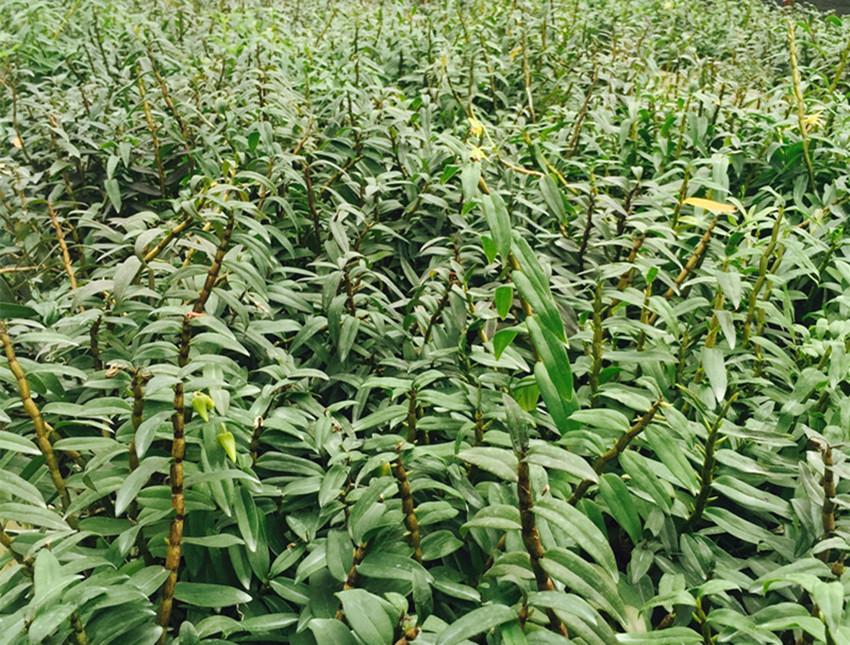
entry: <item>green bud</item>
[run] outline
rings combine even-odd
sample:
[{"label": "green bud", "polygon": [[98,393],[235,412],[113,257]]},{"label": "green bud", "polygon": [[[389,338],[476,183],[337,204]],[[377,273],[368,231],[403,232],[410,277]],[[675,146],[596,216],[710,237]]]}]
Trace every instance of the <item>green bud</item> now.
[{"label": "green bud", "polygon": [[236,445],[234,436],[222,423],[221,430],[217,435],[218,442],[230,460],[235,463],[236,461]]},{"label": "green bud", "polygon": [[205,421],[209,421],[209,412],[213,410],[215,406],[213,399],[207,394],[203,392],[197,392],[193,394],[192,403],[193,410]]}]

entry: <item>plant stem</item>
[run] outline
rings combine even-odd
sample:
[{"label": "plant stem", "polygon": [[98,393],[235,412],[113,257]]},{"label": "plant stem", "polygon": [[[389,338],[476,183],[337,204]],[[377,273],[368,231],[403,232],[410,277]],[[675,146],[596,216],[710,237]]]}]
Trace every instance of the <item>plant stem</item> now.
[{"label": "plant stem", "polygon": [[593,337],[591,347],[592,366],[589,376],[589,382],[591,397],[591,405],[596,401],[599,382],[599,375],[601,371],[603,358],[603,341],[604,337],[603,322],[602,287],[601,282],[597,282],[593,304],[592,323],[593,321]]},{"label": "plant stem", "polygon": [[[540,562],[544,555],[544,551],[535,522],[533,511],[533,497],[530,479],[529,468],[524,452],[519,455],[517,471],[517,489],[521,526],[522,540],[530,559],[531,567],[539,591],[555,591],[554,583],[544,570]],[[549,620],[549,628],[555,632],[567,637],[567,629],[552,609],[547,609],[546,613]]]},{"label": "plant stem", "polygon": [[802,141],[803,155],[808,174],[811,190],[816,190],[814,169],[810,152],[808,134],[805,119],[805,104],[801,84],[801,80],[798,62],[798,55],[796,39],[796,28],[793,22],[789,20],[788,33],[788,40],[793,90],[797,113],[799,130]]},{"label": "plant stem", "polygon": [[[615,443],[610,449],[598,457],[592,465],[594,472],[601,473],[605,466],[624,452],[629,445],[652,421],[663,403],[663,399],[659,397],[652,405]],[[586,479],[577,486],[568,503],[575,505],[583,498],[593,482]]]},{"label": "plant stem", "polygon": [[62,254],[63,264],[69,279],[72,290],[77,290],[77,283],[67,244],[60,224],[56,213],[51,203],[49,201],[47,205],[49,216],[53,227],[55,231],[57,240]]},{"label": "plant stem", "polygon": [[362,562],[366,555],[367,543],[359,544],[354,550],[352,563],[343,586],[343,590],[349,590],[356,587],[359,577],[357,568]]},{"label": "plant stem", "polygon": [[[834,465],[832,447],[826,444],[822,449],[822,455],[824,467],[824,473],[822,484],[824,495],[824,501],[822,507],[822,516],[823,538],[831,537],[834,533],[836,528],[836,520],[835,516],[836,504],[834,500],[836,495],[836,485],[833,467]],[[828,551],[825,551],[821,554],[824,560],[828,559]]]},{"label": "plant stem", "polygon": [[133,397],[133,405],[131,419],[131,424],[134,431],[134,436],[129,445],[129,465],[131,472],[140,465],[135,442],[135,435],[143,421],[144,403],[144,384],[151,378],[150,374],[140,368],[136,368],[132,373],[131,386]]},{"label": "plant stem", "polygon": [[770,240],[759,262],[759,272],[758,277],[749,295],[748,308],[743,331],[743,340],[745,344],[749,341],[751,325],[754,318],[757,302],[759,294],[767,279],[767,271],[770,258],[773,254],[777,244],[780,227],[783,217],[784,209],[780,208],[774,223]]},{"label": "plant stem", "polygon": [[693,253],[674,281],[674,286],[671,286],[664,294],[665,299],[669,300],[675,295],[676,291],[699,263],[705,252],[712,237],[713,231],[719,221],[716,216],[709,224]]},{"label": "plant stem", "polygon": [[148,263],[155,259],[168,245],[176,237],[192,223],[193,217],[189,214],[177,224],[149,251],[143,257],[144,262]]},{"label": "plant stem", "polygon": [[685,525],[684,532],[689,532],[701,518],[707,504],[712,485],[715,465],[715,451],[720,435],[720,428],[732,404],[738,398],[738,393],[734,393],[725,402],[715,421],[709,429],[704,450],[704,459],[700,477],[701,485],[696,499],[694,508]]},{"label": "plant stem", "polygon": [[63,508],[67,508],[70,504],[70,497],[49,437],[50,431],[30,393],[30,388],[25,374],[16,356],[13,346],[5,321],[0,321],[0,341],[3,345],[9,368],[15,378],[21,401],[25,410],[31,419],[35,428],[37,444],[44,457],[51,479],[60,498]]},{"label": "plant stem", "polygon": [[[173,435],[171,454],[172,459],[170,473],[172,506],[175,514],[170,527],[165,567],[168,571],[168,576],[164,582],[158,618],[158,623],[163,629],[159,642],[163,645],[166,641],[182,553],[182,541],[185,518],[184,479],[183,461],[185,454],[185,417],[184,384],[181,378],[176,384],[174,390],[174,413],[172,417]],[[178,365],[181,369],[187,365],[192,334],[191,319],[203,314],[206,303],[218,278],[222,264],[235,225],[235,212],[231,210],[212,263],[208,271],[205,282],[190,313],[186,314],[183,319],[179,346]]]},{"label": "plant stem", "polygon": [[408,532],[407,539],[414,552],[414,557],[418,562],[422,562],[422,552],[420,538],[420,531],[418,522],[415,511],[414,501],[406,471],[403,464],[401,455],[399,451],[399,455],[394,465],[394,473],[399,486],[399,490],[402,501],[402,508],[405,520],[405,525]]}]

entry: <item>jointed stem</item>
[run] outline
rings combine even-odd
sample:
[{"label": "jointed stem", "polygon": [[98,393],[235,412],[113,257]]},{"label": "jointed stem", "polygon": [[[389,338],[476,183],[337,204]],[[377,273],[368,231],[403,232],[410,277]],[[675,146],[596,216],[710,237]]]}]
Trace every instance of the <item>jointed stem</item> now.
[{"label": "jointed stem", "polygon": [[[175,514],[170,527],[165,566],[168,572],[163,588],[158,618],[159,625],[164,628],[159,643],[165,643],[167,636],[167,628],[170,620],[182,552],[182,541],[185,518],[184,473],[183,461],[185,454],[185,416],[184,383],[180,379],[174,387],[174,412],[172,418],[173,436],[171,454],[172,459],[170,473],[172,506]],[[205,282],[191,311],[183,319],[179,346],[178,365],[181,369],[187,365],[192,334],[191,322],[193,318],[202,315],[207,301],[218,278],[222,264],[235,225],[235,213],[230,211],[228,220],[212,263],[208,271]]]},{"label": "jointed stem", "polygon": [[50,433],[49,427],[44,420],[38,407],[33,400],[30,393],[30,388],[25,374],[16,356],[5,322],[0,320],[0,340],[3,346],[10,370],[15,378],[21,401],[25,410],[32,420],[36,434],[36,442],[45,459],[46,465],[52,481],[61,501],[63,508],[67,508],[70,504],[70,497],[49,437]]}]

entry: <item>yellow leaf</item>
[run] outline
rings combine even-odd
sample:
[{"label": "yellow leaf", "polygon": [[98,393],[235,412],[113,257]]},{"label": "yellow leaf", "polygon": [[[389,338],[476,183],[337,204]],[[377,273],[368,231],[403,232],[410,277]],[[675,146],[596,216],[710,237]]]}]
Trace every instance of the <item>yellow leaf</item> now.
[{"label": "yellow leaf", "polygon": [[469,117],[470,133],[474,136],[480,137],[484,132],[484,126],[479,120],[474,117]]},{"label": "yellow leaf", "polygon": [[23,145],[21,140],[18,136],[14,136],[12,140],[12,145],[17,149],[22,149]]},{"label": "yellow leaf", "polygon": [[702,208],[711,212],[716,215],[733,213],[737,210],[734,205],[701,198],[690,197],[684,200],[683,204]]}]

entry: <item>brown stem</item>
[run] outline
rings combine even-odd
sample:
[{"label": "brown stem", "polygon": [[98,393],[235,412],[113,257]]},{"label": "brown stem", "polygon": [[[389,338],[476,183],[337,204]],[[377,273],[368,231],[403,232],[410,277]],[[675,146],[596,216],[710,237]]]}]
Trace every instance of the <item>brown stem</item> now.
[{"label": "brown stem", "polygon": [[74,632],[74,640],[77,645],[88,645],[89,641],[84,627],[77,611],[75,611],[71,617],[71,622]]},{"label": "brown stem", "polygon": [[583,103],[577,115],[571,137],[567,149],[567,156],[572,157],[576,151],[583,123],[589,110],[594,90],[598,77],[598,67],[594,65],[590,84],[586,92]]},{"label": "brown stem", "polygon": [[810,150],[808,131],[806,124],[805,103],[802,91],[801,80],[797,57],[796,26],[794,22],[789,21],[788,36],[793,92],[797,112],[798,122],[802,144],[802,150],[811,189],[815,190],[815,175]]},{"label": "brown stem", "polygon": [[[663,403],[663,399],[659,397],[651,406],[614,444],[610,449],[598,457],[592,465],[594,472],[601,473],[605,466],[624,452],[629,445],[651,422]],[[592,480],[583,480],[576,488],[568,503],[575,505],[580,501],[592,484]]]},{"label": "brown stem", "polygon": [[[185,428],[184,382],[179,380],[174,389],[174,413],[172,417],[173,436],[171,454],[172,459],[170,473],[172,506],[175,514],[170,527],[165,566],[168,571],[168,576],[164,582],[158,618],[159,625],[164,628],[159,643],[164,644],[167,638],[167,630],[170,620],[182,552],[182,543],[185,514],[184,484]],[[181,369],[187,365],[192,334],[191,319],[202,315],[207,301],[218,278],[222,264],[235,225],[235,212],[230,210],[227,222],[204,284],[192,309],[183,319],[179,346],[178,365]]]},{"label": "brown stem", "polygon": [[429,320],[424,336],[423,346],[429,342],[434,327],[442,315],[443,312],[448,304],[452,288],[457,281],[454,271],[450,272],[448,281],[445,290],[432,315]]},{"label": "brown stem", "polygon": [[166,193],[165,184],[165,175],[161,157],[160,144],[158,133],[158,128],[153,116],[149,103],[146,97],[146,92],[143,78],[140,70],[137,76],[137,84],[139,93],[141,100],[146,122],[151,138],[153,149],[155,162],[159,183],[161,197],[165,198]]},{"label": "brown stem", "polygon": [[[544,550],[535,523],[533,511],[533,496],[530,479],[528,463],[525,458],[525,454],[520,454],[517,471],[518,479],[517,484],[522,540],[530,559],[531,567],[539,591],[555,591],[555,585],[543,568],[540,561],[544,556]],[[549,628],[555,632],[567,637],[567,629],[552,609],[547,609],[546,613],[549,620]]]},{"label": "brown stem", "polygon": [[674,286],[671,286],[664,294],[664,298],[669,300],[675,295],[676,291],[699,263],[707,249],[713,234],[713,231],[719,221],[716,216],[709,224],[693,253],[674,281]]},{"label": "brown stem", "polygon": [[832,82],[831,82],[827,91],[831,94],[835,92],[841,79],[848,62],[848,58],[850,57],[850,40],[848,40],[846,45],[840,55],[839,63],[836,69]]},{"label": "brown stem", "polygon": [[0,321],[0,341],[3,345],[9,368],[15,378],[21,401],[25,410],[31,419],[35,428],[37,444],[44,457],[52,481],[56,490],[60,497],[63,508],[67,508],[70,504],[70,497],[49,437],[50,431],[30,393],[30,388],[25,374],[16,356],[6,325],[5,321]]},{"label": "brown stem", "polygon": [[262,416],[256,418],[253,429],[249,448],[253,465],[255,465],[259,455],[259,445],[264,426],[264,421]]},{"label": "brown stem", "polygon": [[594,186],[591,186],[591,190],[588,199],[588,204],[586,214],[586,221],[583,233],[578,252],[579,271],[583,270],[585,259],[585,255],[593,226],[593,219],[596,197],[596,190]]},{"label": "brown stem", "polygon": [[[644,244],[646,237],[644,234],[639,234],[634,239],[632,247],[626,260],[627,264],[632,264],[635,262],[638,253]],[[634,273],[634,267],[629,267],[620,277],[618,281],[617,288],[618,291],[624,291],[631,283]]]},{"label": "brown stem", "polygon": [[[834,534],[836,526],[835,512],[836,506],[834,499],[836,495],[836,486],[833,467],[834,465],[832,447],[827,445],[822,448],[822,453],[824,468],[824,473],[822,484],[824,495],[824,501],[822,507],[822,518],[823,534],[824,538],[830,537]],[[824,551],[824,557],[828,552]]]},{"label": "brown stem", "polygon": [[671,228],[675,231],[680,215],[683,204],[687,194],[690,175],[690,168],[686,168],[684,174],[678,197],[677,203],[674,209],[671,225]]},{"label": "brown stem", "polygon": [[415,511],[414,501],[406,471],[403,464],[401,455],[400,453],[394,465],[394,473],[397,481],[402,502],[402,508],[405,520],[405,525],[408,531],[407,540],[409,544],[414,550],[414,557],[418,562],[422,562],[422,552],[420,540],[420,531],[418,522]]},{"label": "brown stem", "polygon": [[715,421],[709,429],[704,450],[704,458],[700,478],[701,485],[695,503],[694,508],[685,525],[684,531],[689,532],[701,518],[707,504],[712,485],[715,465],[715,452],[719,437],[719,430],[731,405],[737,398],[738,394],[734,393],[726,401]]},{"label": "brown stem", "polygon": [[415,389],[411,389],[408,393],[407,429],[407,441],[414,444],[418,441],[417,423],[418,419],[417,410],[417,393]]},{"label": "brown stem", "polygon": [[309,163],[305,162],[304,165],[303,175],[304,175],[308,206],[312,222],[314,234],[316,241],[317,249],[321,248],[322,241],[319,215],[316,204],[316,199],[313,185],[311,172]]},{"label": "brown stem", "polygon": [[598,282],[596,286],[593,308],[592,318],[593,324],[593,337],[591,347],[591,351],[592,363],[589,375],[589,383],[591,394],[591,403],[595,402],[597,395],[599,376],[602,367],[603,357],[603,341],[604,337],[603,322],[602,287],[601,282]]},{"label": "brown stem", "polygon": [[784,212],[781,208],[777,214],[772,231],[770,240],[761,257],[759,263],[759,274],[749,296],[747,313],[744,325],[743,334],[744,343],[749,342],[751,325],[754,317],[758,298],[760,292],[767,280],[767,273],[769,261],[775,250],[778,240],[779,232]]},{"label": "brown stem", "polygon": [[90,342],[90,350],[94,363],[95,370],[99,370],[103,368],[103,362],[102,362],[99,348],[98,335],[99,330],[102,323],[102,314],[95,321],[90,328],[89,332]]},{"label": "brown stem", "polygon": [[152,376],[139,367],[132,372],[131,388],[133,396],[133,405],[131,419],[131,424],[134,431],[134,436],[129,445],[129,466],[131,471],[135,470],[139,465],[139,460],[136,448],[135,439],[135,434],[142,423],[143,419],[144,405],[144,385]]},{"label": "brown stem", "polygon": [[343,590],[349,590],[356,587],[359,577],[357,568],[362,562],[366,555],[367,544],[364,543],[354,548],[352,565],[349,569],[346,579],[343,586]]},{"label": "brown stem", "polygon": [[176,225],[149,251],[143,257],[145,263],[148,263],[155,259],[168,245],[175,238],[192,223],[193,217],[190,215],[184,218]]},{"label": "brown stem", "polygon": [[346,293],[346,308],[351,316],[356,316],[357,311],[354,297],[355,295],[355,288],[351,279],[350,270],[351,261],[345,263],[345,265],[342,272],[344,288]]},{"label": "brown stem", "polygon": [[63,264],[71,285],[72,290],[77,290],[77,283],[75,274],[68,249],[63,232],[56,213],[51,203],[48,201],[47,206],[50,219],[56,234],[57,240],[62,254]]}]

